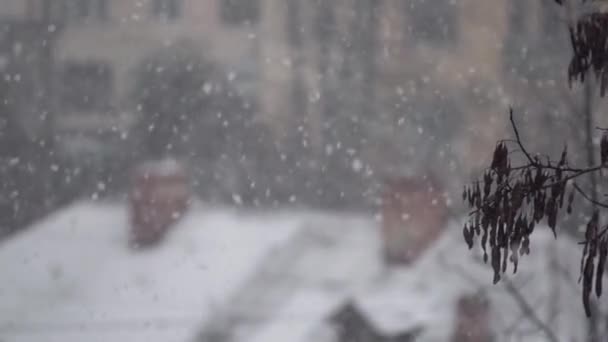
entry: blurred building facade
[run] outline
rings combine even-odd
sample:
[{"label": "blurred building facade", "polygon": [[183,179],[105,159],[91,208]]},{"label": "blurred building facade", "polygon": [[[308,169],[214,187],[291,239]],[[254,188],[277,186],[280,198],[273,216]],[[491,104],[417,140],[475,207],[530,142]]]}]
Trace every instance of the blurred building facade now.
[{"label": "blurred building facade", "polygon": [[522,46],[508,44],[514,36],[524,36],[537,41],[555,21],[547,21],[546,6],[532,4],[524,6],[501,0],[486,4],[472,1],[397,1],[336,0],[319,2],[266,0],[237,1],[230,0],[2,0],[0,16],[43,23],[57,38],[52,45],[53,66],[52,89],[57,113],[53,117],[53,130],[66,149],[78,155],[95,154],[101,148],[108,150],[108,158],[125,147],[120,143],[137,117],[137,105],[129,92],[136,86],[133,70],[148,55],[156,50],[186,41],[194,45],[207,58],[219,64],[227,80],[256,103],[254,119],[269,127],[275,140],[290,154],[300,156],[291,168],[301,168],[302,160],[309,159],[310,168],[328,183],[345,180],[345,184],[334,186],[335,201],[365,192],[366,184],[386,174],[440,170],[441,177],[468,176],[483,166],[490,154],[487,146],[509,133],[504,114],[513,97],[522,96],[523,88],[513,81],[513,70],[505,60]]},{"label": "blurred building facade", "polygon": [[[22,5],[21,13],[26,17],[49,22],[50,30],[61,29],[61,36],[54,48],[56,63],[54,85],[58,92],[57,100],[62,112],[55,117],[55,125],[60,133],[75,135],[88,131],[98,135],[112,135],[130,125],[133,120],[132,109],[136,107],[129,97],[130,91],[134,86],[134,69],[147,55],[164,46],[170,46],[179,40],[192,40],[200,49],[201,53],[226,64],[227,70],[246,69],[243,73],[249,75],[256,71],[251,57],[255,56],[253,40],[248,36],[248,22],[257,20],[256,8],[239,18],[229,18],[223,15],[228,2],[180,0],[108,0],[56,1],[35,0],[14,2]],[[77,141],[77,148],[82,148],[93,141]]]}]

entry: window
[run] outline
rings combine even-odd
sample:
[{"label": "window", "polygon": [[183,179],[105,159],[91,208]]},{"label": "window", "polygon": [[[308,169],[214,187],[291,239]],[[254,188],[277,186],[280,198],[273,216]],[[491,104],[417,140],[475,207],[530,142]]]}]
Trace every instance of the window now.
[{"label": "window", "polygon": [[221,15],[222,19],[226,24],[233,25],[243,25],[248,24],[250,25],[255,23],[259,20],[260,12],[259,0],[221,0]]},{"label": "window", "polygon": [[40,19],[42,18],[45,11],[43,1],[41,0],[27,0],[26,5],[26,12],[29,19]]},{"label": "window", "polygon": [[539,25],[537,35],[538,45],[542,45],[545,48],[551,49],[557,52],[565,50],[560,48],[568,43],[568,36],[567,25],[564,25],[558,9],[553,3],[539,2],[538,19]]},{"label": "window", "polygon": [[302,43],[302,27],[300,23],[300,5],[299,0],[287,0],[286,4],[287,8],[286,15],[287,13],[287,30],[288,40],[291,46],[296,47],[301,47]]},{"label": "window", "polygon": [[30,17],[37,19],[64,21],[77,21],[93,19],[104,20],[108,19],[108,0],[28,0],[27,9]]},{"label": "window", "polygon": [[112,76],[110,66],[104,63],[94,62],[72,62],[67,64],[64,68],[62,80],[64,87],[62,94],[62,104],[67,108],[74,110],[102,110],[108,107],[110,100],[112,84]]},{"label": "window", "polygon": [[64,0],[63,9],[68,17],[68,20],[72,21],[76,21],[92,19],[99,19],[103,20],[107,19],[107,0]]},{"label": "window", "polygon": [[61,7],[60,0],[28,0],[26,4],[27,8],[27,12],[30,19],[37,20],[55,20],[60,19],[56,15],[59,11],[57,10]]},{"label": "window", "polygon": [[152,0],[152,11],[155,17],[166,19],[175,19],[179,17],[181,13],[181,0]]},{"label": "window", "polygon": [[454,41],[457,37],[458,28],[457,23],[456,2],[453,0],[435,0],[431,2],[422,0],[415,0],[413,1],[404,1],[409,21],[405,26],[407,30],[406,35],[414,38],[440,43]]},{"label": "window", "polygon": [[109,11],[108,1],[110,0],[97,0],[97,15],[100,20],[107,20],[109,16],[108,9]]}]

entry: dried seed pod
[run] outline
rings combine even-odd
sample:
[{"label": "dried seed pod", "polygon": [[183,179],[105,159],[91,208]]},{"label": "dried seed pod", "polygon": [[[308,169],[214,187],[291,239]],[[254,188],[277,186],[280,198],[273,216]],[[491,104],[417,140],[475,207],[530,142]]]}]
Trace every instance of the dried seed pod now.
[{"label": "dried seed pod", "polygon": [[555,237],[557,238],[556,232],[557,216],[557,210],[556,206],[555,201],[554,199],[549,200],[546,205],[547,207],[546,211],[548,224],[552,231]]},{"label": "dried seed pod", "polygon": [[467,244],[469,249],[472,249],[473,247],[473,233],[469,228],[467,224],[466,223],[463,229],[463,236]]},{"label": "dried seed pod", "polygon": [[489,217],[488,216],[484,214],[482,218],[481,219],[481,226],[484,232],[484,234],[487,233],[488,228],[490,223]]},{"label": "dried seed pod", "polygon": [[590,254],[586,260],[583,275],[583,292],[582,292],[584,308],[587,316],[590,317],[591,315],[590,294],[591,294],[593,278],[594,266],[593,258]]},{"label": "dried seed pod", "polygon": [[557,180],[555,180],[553,185],[551,187],[551,194],[550,196],[551,200],[555,200],[559,199],[561,190],[561,182],[560,182]]},{"label": "dried seed pod", "polygon": [[492,248],[491,263],[492,268],[494,272],[494,276],[493,283],[495,284],[499,282],[501,277],[500,276],[500,268],[501,256],[500,249],[496,246]]},{"label": "dried seed pod", "polygon": [[608,135],[605,131],[602,136],[600,145],[601,163],[602,165],[606,165],[608,162]]},{"label": "dried seed pod", "polygon": [[572,189],[569,195],[567,205],[567,213],[570,214],[572,213],[572,207],[574,196],[575,188],[572,188]]},{"label": "dried seed pod", "polygon": [[494,233],[494,244],[500,247],[502,241],[504,237],[503,221],[503,217],[498,215],[497,220],[497,224],[496,229]]},{"label": "dried seed pod", "polygon": [[523,203],[523,193],[522,186],[520,183],[516,183],[513,188],[512,192],[511,193],[511,203],[514,210],[518,210],[521,206]]},{"label": "dried seed pod", "polygon": [[591,218],[587,225],[587,226],[585,234],[586,240],[590,245],[590,253],[595,250],[594,249],[594,248],[596,241],[594,241],[596,236],[598,227],[599,219],[599,213],[597,209],[595,209]]},{"label": "dried seed pod", "polygon": [[504,249],[503,247],[502,260],[502,270],[501,268],[502,273],[505,273],[507,269],[507,260],[509,259],[509,255],[508,254],[509,250],[508,245],[505,245]]},{"label": "dried seed pod", "polygon": [[545,207],[544,200],[541,196],[536,196],[534,202],[533,221],[537,223],[541,221],[544,216],[544,211]]},{"label": "dried seed pod", "polygon": [[507,222],[505,228],[506,228],[505,235],[507,242],[512,235],[515,228],[515,223],[516,221],[515,216],[515,212],[511,213],[507,218]]},{"label": "dried seed pod", "polygon": [[484,179],[483,181],[484,185],[483,194],[484,195],[483,199],[485,200],[489,195],[491,190],[493,179],[489,171],[484,175]]},{"label": "dried seed pod", "polygon": [[529,244],[530,242],[528,236],[525,236],[522,241],[520,248],[520,255],[528,254],[530,253]]},{"label": "dried seed pod", "polygon": [[493,155],[493,157],[490,168],[496,172],[499,168],[500,163],[501,165],[502,151],[502,143],[496,145]]},{"label": "dried seed pod", "polygon": [[559,208],[561,209],[563,206],[566,184],[564,181],[560,182],[559,191]]},{"label": "dried seed pod", "polygon": [[586,258],[588,254],[589,247],[589,243],[585,243],[583,249],[582,255],[580,263],[580,273],[578,281],[580,283],[583,277],[584,273],[584,267]]},{"label": "dried seed pod", "polygon": [[508,152],[509,154],[508,149],[504,143],[502,145],[502,155],[501,164],[499,165],[500,169],[499,168],[500,175],[505,177],[508,176],[510,166],[509,165]]},{"label": "dried seed pod", "polygon": [[[561,155],[560,160],[558,164],[559,167],[563,166],[567,164],[567,145],[565,145]],[[558,169],[558,171],[562,171],[560,170]]]},{"label": "dried seed pod", "polygon": [[517,272],[519,255],[518,254],[517,250],[518,250],[520,244],[520,240],[515,240],[510,243],[511,253],[509,259],[513,264],[513,271],[514,275]]},{"label": "dried seed pod", "polygon": [[532,234],[533,231],[535,227],[536,222],[535,224],[534,220],[531,220],[528,224],[528,228],[526,232],[524,233],[528,235]]},{"label": "dried seed pod", "polygon": [[487,262],[486,249],[488,237],[488,229],[486,228],[484,228],[481,240],[481,245],[484,252],[484,262]]},{"label": "dried seed pod", "polygon": [[536,192],[541,190],[543,185],[546,180],[546,176],[542,170],[541,168],[537,168],[537,171],[533,182],[532,189],[532,190]]},{"label": "dried seed pod", "polygon": [[497,238],[496,240],[498,221],[498,216],[494,214],[493,215],[491,219],[492,220],[489,232],[489,236],[490,246],[492,246],[496,245]]},{"label": "dried seed pod", "polygon": [[482,205],[482,199],[480,187],[478,182],[475,191],[476,207],[481,207]]},{"label": "dried seed pod", "polygon": [[532,172],[530,168],[527,168],[525,172],[524,183],[527,184],[531,184],[533,179]]},{"label": "dried seed pod", "polygon": [[603,281],[603,275],[606,264],[606,260],[608,255],[608,241],[604,238],[599,245],[599,258],[596,273],[596,281],[595,288],[597,297],[600,297],[602,293]]}]

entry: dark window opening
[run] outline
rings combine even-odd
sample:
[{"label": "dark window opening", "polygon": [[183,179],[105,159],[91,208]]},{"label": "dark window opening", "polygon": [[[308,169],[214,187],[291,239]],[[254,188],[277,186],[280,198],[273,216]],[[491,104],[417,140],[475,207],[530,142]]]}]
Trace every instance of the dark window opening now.
[{"label": "dark window opening", "polygon": [[552,3],[540,2],[539,4],[540,8],[539,13],[539,26],[537,34],[537,45],[543,46],[546,49],[551,49],[557,52],[563,49],[564,44],[568,44],[568,34],[567,25],[564,24],[559,11]]},{"label": "dark window opening", "polygon": [[456,2],[452,0],[436,0],[431,3],[423,0],[415,0],[413,1],[404,1],[405,9],[408,15],[408,21],[405,26],[407,31],[405,35],[417,39],[421,39],[436,43],[443,43],[457,40],[458,25],[457,18],[457,9]]},{"label": "dark window opening", "polygon": [[174,19],[178,18],[181,14],[181,0],[153,0],[152,5],[152,11],[155,17],[165,19]]},{"label": "dark window opening", "polygon": [[222,19],[226,24],[238,26],[243,25],[251,25],[258,22],[260,15],[260,9],[259,0],[221,0],[221,15]]},{"label": "dark window opening", "polygon": [[26,4],[26,10],[29,18],[33,20],[37,20],[39,21],[43,20],[47,21],[51,21],[60,19],[59,14],[62,10],[63,4],[62,0],[28,0]]},{"label": "dark window opening", "polygon": [[103,20],[107,19],[107,0],[64,0],[64,11],[72,21],[79,21],[83,20],[96,19]]},{"label": "dark window opening", "polygon": [[58,21],[62,22],[67,21],[77,21],[95,19],[105,21],[108,17],[108,0],[28,0],[27,5],[27,10],[29,17],[37,20]]},{"label": "dark window opening", "polygon": [[110,66],[104,63],[94,62],[73,62],[65,65],[62,79],[64,88],[62,94],[62,104],[67,108],[74,110],[90,111],[95,110],[104,110],[108,108],[110,101],[112,85],[112,75]]}]

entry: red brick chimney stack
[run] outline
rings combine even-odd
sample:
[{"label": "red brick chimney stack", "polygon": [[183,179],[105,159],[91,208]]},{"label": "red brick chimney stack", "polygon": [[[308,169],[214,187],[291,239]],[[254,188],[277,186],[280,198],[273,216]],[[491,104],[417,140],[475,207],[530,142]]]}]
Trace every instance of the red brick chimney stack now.
[{"label": "red brick chimney stack", "polygon": [[490,303],[486,296],[482,294],[475,294],[462,296],[459,300],[457,305],[456,320],[454,329],[454,333],[451,342],[486,342],[493,341],[493,336],[490,325]]},{"label": "red brick chimney stack", "polygon": [[133,173],[132,188],[129,196],[131,225],[130,242],[133,246],[142,247],[154,245],[162,241],[170,227],[176,223],[187,210],[190,200],[190,192],[189,179],[184,166],[173,160],[163,160],[144,163],[135,169]]},{"label": "red brick chimney stack", "polygon": [[445,201],[443,189],[440,184],[431,177],[402,177],[385,180],[385,187],[383,195],[381,212],[382,220],[382,235],[384,246],[384,256],[387,264],[409,264],[418,258],[440,235],[443,231],[447,222],[448,210]]}]

